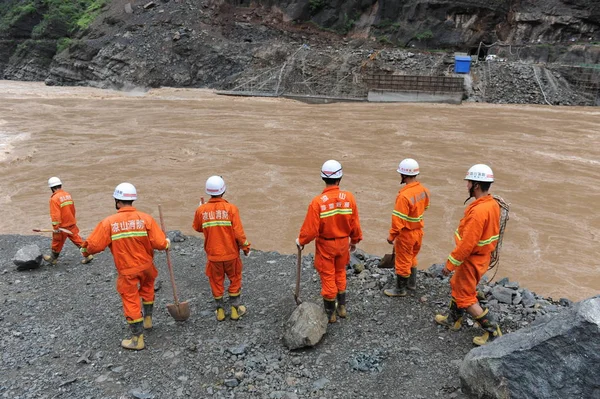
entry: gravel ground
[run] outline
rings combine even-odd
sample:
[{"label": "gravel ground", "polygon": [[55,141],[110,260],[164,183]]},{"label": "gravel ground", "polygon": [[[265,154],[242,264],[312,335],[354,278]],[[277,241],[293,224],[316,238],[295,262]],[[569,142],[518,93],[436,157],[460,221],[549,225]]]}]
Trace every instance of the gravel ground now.
[{"label": "gravel ground", "polygon": [[[295,307],[292,291],[295,281],[295,256],[255,250],[244,259],[243,298],[249,312],[239,321],[217,322],[214,317],[212,296],[204,271],[205,259],[201,239],[194,236],[173,244],[173,259],[180,298],[190,302],[192,315],[188,321],[176,324],[166,310],[166,304],[173,302],[164,253],[157,253],[155,260],[159,270],[153,331],[145,334],[147,349],[139,352],[125,351],[120,346],[120,340],[128,334],[119,297],[115,289],[116,273],[109,250],[99,254],[91,264],[81,265],[78,250],[68,241],[57,266],[45,265],[35,270],[18,272],[11,260],[18,249],[27,244],[37,244],[45,252],[51,243],[48,237],[5,235],[0,237],[0,318],[1,350],[0,397],[5,398],[332,398],[462,398],[457,366],[472,347],[471,339],[480,332],[469,319],[460,333],[449,332],[435,325],[432,317],[447,306],[449,291],[448,281],[419,274],[418,290],[405,298],[386,298],[381,289],[393,283],[392,271],[374,268],[378,258],[366,256],[366,268],[360,275],[349,269],[348,302],[349,318],[331,325],[321,343],[314,348],[290,352],[282,345],[283,325]],[[502,316],[503,332],[509,332],[528,324],[538,315],[546,313],[543,307],[535,310],[489,302]],[[302,299],[321,304],[319,279],[312,266],[312,255],[303,258]],[[547,302],[552,312],[558,307]]]}]

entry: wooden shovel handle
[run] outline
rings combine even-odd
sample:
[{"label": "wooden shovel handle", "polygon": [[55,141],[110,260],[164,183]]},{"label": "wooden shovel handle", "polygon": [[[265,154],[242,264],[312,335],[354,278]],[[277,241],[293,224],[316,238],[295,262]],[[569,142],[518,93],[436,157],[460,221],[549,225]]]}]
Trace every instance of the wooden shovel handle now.
[{"label": "wooden shovel handle", "polygon": [[297,275],[295,291],[295,299],[298,306],[301,302],[302,302],[299,297],[300,288],[301,272],[302,254],[302,250],[299,246],[298,248],[297,259]]},{"label": "wooden shovel handle", "polygon": [[[175,305],[179,306],[179,302],[177,292],[172,264],[170,252],[169,247],[166,251],[167,264],[168,266],[173,293]],[[161,204],[158,205],[159,212],[159,216],[161,225],[161,228],[166,236],[167,233],[163,216]]]}]

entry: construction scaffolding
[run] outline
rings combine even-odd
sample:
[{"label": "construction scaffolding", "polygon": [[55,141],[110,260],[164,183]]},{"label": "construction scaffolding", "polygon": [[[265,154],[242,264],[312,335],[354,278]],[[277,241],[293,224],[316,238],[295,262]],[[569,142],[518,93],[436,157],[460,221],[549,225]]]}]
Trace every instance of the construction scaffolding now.
[{"label": "construction scaffolding", "polygon": [[417,92],[440,93],[462,93],[464,89],[464,77],[437,76],[417,75],[373,74],[364,78],[364,80],[369,90],[384,90],[394,92]]}]

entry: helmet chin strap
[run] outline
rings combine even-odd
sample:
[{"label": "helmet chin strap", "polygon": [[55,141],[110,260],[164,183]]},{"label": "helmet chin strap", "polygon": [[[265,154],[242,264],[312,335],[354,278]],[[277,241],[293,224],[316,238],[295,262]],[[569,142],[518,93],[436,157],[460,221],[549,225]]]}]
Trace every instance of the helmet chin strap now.
[{"label": "helmet chin strap", "polygon": [[474,188],[476,183],[474,182],[472,182],[472,185],[470,189],[469,190],[469,195],[470,195],[464,202],[465,205],[470,199],[475,197]]}]

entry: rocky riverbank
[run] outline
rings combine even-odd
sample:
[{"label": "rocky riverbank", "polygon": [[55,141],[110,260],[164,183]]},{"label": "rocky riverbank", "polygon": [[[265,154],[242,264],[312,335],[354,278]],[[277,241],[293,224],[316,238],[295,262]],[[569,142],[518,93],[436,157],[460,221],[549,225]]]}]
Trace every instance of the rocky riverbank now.
[{"label": "rocky riverbank", "polygon": [[[582,76],[573,66],[598,64],[600,57],[600,24],[598,3],[592,0],[550,1],[536,5],[509,0],[492,4],[483,0],[447,1],[408,0],[403,2],[347,1],[334,5],[318,0],[266,1],[160,0],[139,3],[129,0],[86,0],[87,8],[75,9],[63,15],[57,1],[28,0],[24,5],[15,0],[7,0],[0,8],[0,78],[44,81],[51,85],[79,85],[123,89],[134,87],[205,87],[223,90],[234,89],[259,92],[363,98],[367,95],[364,77],[373,72],[440,75],[453,73],[454,51],[478,55],[482,61],[489,52],[503,62],[483,62],[473,67],[465,98],[471,101],[565,105],[595,105],[598,101],[596,69],[586,69]],[[593,84],[588,89],[581,82]]]},{"label": "rocky riverbank", "polygon": [[[450,332],[435,325],[433,316],[447,307],[449,296],[448,280],[439,276],[439,264],[420,272],[417,291],[402,299],[385,297],[381,290],[393,282],[392,270],[377,269],[379,257],[359,253],[348,270],[348,302],[349,318],[330,325],[322,342],[312,349],[289,351],[282,345],[283,325],[295,308],[292,291],[295,281],[295,256],[255,250],[244,261],[243,299],[249,312],[239,322],[215,320],[209,285],[204,273],[205,256],[201,239],[170,232],[173,243],[173,257],[180,298],[191,303],[192,316],[184,323],[175,323],[164,308],[172,299],[164,253],[157,253],[156,262],[158,269],[155,327],[146,337],[147,349],[138,353],[121,350],[120,341],[128,332],[115,286],[116,274],[109,251],[99,254],[91,264],[81,266],[79,252],[69,241],[56,267],[45,265],[35,270],[17,271],[11,260],[18,250],[28,244],[36,244],[45,252],[51,243],[48,237],[0,235],[0,316],[1,350],[0,397],[7,398],[262,398],[434,398],[464,398],[460,388],[459,367],[464,357],[473,347],[471,339],[480,332],[469,318],[460,332]],[[539,297],[514,282],[505,280],[480,287],[486,295],[486,304],[500,317],[503,333],[508,334],[572,306],[568,299],[556,301]],[[301,292],[303,300],[321,304],[319,279],[312,266],[312,256],[304,256]]]}]

